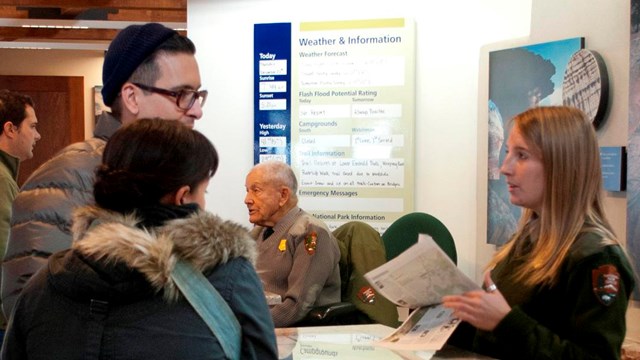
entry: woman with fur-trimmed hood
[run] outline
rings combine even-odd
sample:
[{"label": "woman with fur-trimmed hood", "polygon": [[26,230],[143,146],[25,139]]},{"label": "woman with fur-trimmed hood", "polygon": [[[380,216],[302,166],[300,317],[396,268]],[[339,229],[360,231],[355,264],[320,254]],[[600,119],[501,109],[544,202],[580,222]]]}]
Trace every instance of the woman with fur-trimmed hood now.
[{"label": "woman with fur-trimmed hood", "polygon": [[96,205],[77,209],[74,214],[73,247],[50,256],[48,264],[31,279],[18,300],[11,316],[2,352],[2,359],[155,359],[224,359],[220,344],[207,325],[180,292],[170,275],[179,258],[204,275],[227,303],[240,323],[242,335],[241,359],[276,359],[277,355],[274,328],[261,284],[253,265],[256,256],[255,243],[243,227],[204,211],[206,188],[218,165],[216,149],[203,135],[175,121],[144,119],[124,127],[113,136],[105,148],[102,165],[98,168],[94,192]]}]

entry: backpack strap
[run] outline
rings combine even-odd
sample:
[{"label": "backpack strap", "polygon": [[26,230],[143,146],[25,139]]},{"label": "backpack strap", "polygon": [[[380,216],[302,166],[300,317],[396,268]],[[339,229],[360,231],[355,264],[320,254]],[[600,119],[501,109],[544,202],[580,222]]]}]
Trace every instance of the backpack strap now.
[{"label": "backpack strap", "polygon": [[99,359],[102,348],[102,340],[104,332],[105,323],[109,310],[109,302],[96,299],[91,299],[89,305],[89,313],[86,331],[87,340],[84,353],[82,358],[89,360]]},{"label": "backpack strap", "polygon": [[214,335],[218,340],[227,358],[234,360],[240,358],[241,333],[241,329],[240,325],[232,311],[226,302],[218,292],[202,273],[198,272],[188,263],[182,260],[178,260],[171,274],[172,278],[182,293],[196,311],[208,325]]}]

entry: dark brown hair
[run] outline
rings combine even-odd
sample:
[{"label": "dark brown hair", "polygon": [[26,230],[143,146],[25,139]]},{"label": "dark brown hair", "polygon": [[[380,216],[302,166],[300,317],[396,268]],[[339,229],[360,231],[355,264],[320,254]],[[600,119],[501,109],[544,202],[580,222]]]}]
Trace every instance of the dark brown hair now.
[{"label": "dark brown hair", "polygon": [[[26,106],[28,105],[35,109],[33,100],[30,96],[21,94],[4,89],[0,90],[0,125],[4,125],[9,120],[14,126],[19,127],[23,121],[27,117],[26,110]],[[0,133],[2,133],[4,129],[0,129]]]},{"label": "dark brown hair", "polygon": [[129,213],[139,207],[159,204],[162,197],[188,184],[192,189],[204,180],[213,176],[218,166],[218,155],[212,143],[202,134],[175,120],[149,119],[141,119],[119,129],[108,142],[104,151],[102,163],[97,169],[94,195],[96,203],[101,207],[122,213]]}]

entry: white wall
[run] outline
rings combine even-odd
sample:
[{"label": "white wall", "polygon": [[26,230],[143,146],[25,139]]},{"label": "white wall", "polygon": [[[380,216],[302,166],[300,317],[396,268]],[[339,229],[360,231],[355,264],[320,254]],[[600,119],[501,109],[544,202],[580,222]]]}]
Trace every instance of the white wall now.
[{"label": "white wall", "polygon": [[526,35],[529,29],[530,5],[527,1],[497,1],[417,2],[408,0],[388,1],[346,1],[326,0],[310,7],[308,2],[293,0],[215,0],[190,0],[188,4],[188,32],[198,48],[197,54],[205,87],[210,91],[203,120],[196,126],[213,140],[221,155],[221,165],[208,190],[208,207],[223,216],[249,225],[244,204],[244,177],[253,164],[253,24],[258,23],[339,20],[402,17],[415,19],[417,44],[416,89],[416,210],[432,213],[448,225],[457,243],[460,267],[473,276],[476,259],[476,214],[478,66],[478,54],[482,44]]},{"label": "white wall", "polygon": [[80,76],[84,77],[85,137],[91,137],[93,133],[94,114],[93,105],[93,87],[102,84],[101,74],[103,61],[103,53],[99,51],[43,50],[0,49],[0,75],[60,76]]},{"label": "white wall", "polygon": [[[246,210],[243,204],[245,175],[252,165],[253,93],[252,47],[254,23],[341,20],[398,17],[413,18],[416,23],[417,55],[416,64],[416,210],[434,214],[451,229],[459,254],[459,268],[479,280],[484,266],[495,250],[485,243],[486,237],[487,79],[488,51],[581,36],[585,37],[587,48],[598,51],[608,65],[611,97],[608,119],[599,132],[601,146],[625,146],[627,135],[629,43],[629,0],[535,0],[523,1],[501,0],[428,1],[398,0],[392,2],[379,0],[324,1],[312,4],[297,0],[188,0],[188,33],[197,45],[203,83],[210,91],[204,118],[197,127],[213,140],[221,154],[221,166],[208,191],[208,208],[224,217],[248,224]],[[625,238],[626,198],[624,193],[607,195],[606,206],[616,231],[621,238]],[[634,304],[629,314],[629,332],[637,338],[640,333],[640,305]]]},{"label": "white wall", "polygon": [[[608,117],[605,124],[598,130],[600,146],[627,146],[628,123],[630,20],[630,0],[566,0],[562,1],[546,0],[533,0],[530,43],[581,36],[585,37],[585,48],[599,52],[607,66],[609,78],[610,99]],[[626,241],[626,193],[608,193],[605,199],[605,207],[610,220],[619,238]],[[628,336],[640,342],[640,302],[634,302],[627,315]]]},{"label": "white wall", "polygon": [[[478,152],[480,159],[478,169],[478,198],[477,206],[478,220],[477,257],[477,274],[481,273],[483,264],[487,263],[495,248],[485,243],[486,225],[486,177],[480,176],[486,172],[487,124],[482,119],[488,119],[487,110],[488,89],[486,85],[488,78],[488,52],[490,51],[575,37],[585,37],[585,48],[597,51],[603,58],[608,70],[610,95],[608,115],[605,122],[597,132],[600,146],[627,146],[628,118],[630,17],[630,2],[626,0],[601,1],[597,0],[567,0],[563,1],[545,0],[534,0],[531,13],[531,32],[530,37],[488,44],[482,48],[480,58],[478,118],[480,119],[478,137]],[[626,241],[626,193],[607,193],[605,200],[606,211],[617,234],[622,241]],[[627,316],[628,336],[640,341],[640,302],[632,302]]]},{"label": "white wall", "polygon": [[[603,58],[608,70],[610,98],[608,115],[604,123],[597,133],[601,146],[627,146],[628,108],[629,36],[630,28],[629,21],[630,5],[628,0],[615,0],[604,2],[596,0],[583,1],[569,0],[560,2],[535,0],[532,7],[531,18],[531,33],[529,37],[521,39],[515,39],[484,45],[481,51],[480,58],[478,118],[480,119],[478,138],[478,153],[482,155],[479,164],[478,199],[477,210],[481,217],[478,222],[478,234],[486,234],[486,204],[481,200],[486,198],[486,177],[480,176],[486,167],[487,129],[487,112],[488,89],[486,85],[488,78],[488,55],[489,51],[576,37],[585,37],[585,48],[597,51]],[[608,192],[605,199],[606,210],[617,234],[623,241],[626,237],[626,192],[618,193]],[[484,244],[484,239],[479,239],[478,258],[478,268],[486,263],[493,251],[494,247]]]}]

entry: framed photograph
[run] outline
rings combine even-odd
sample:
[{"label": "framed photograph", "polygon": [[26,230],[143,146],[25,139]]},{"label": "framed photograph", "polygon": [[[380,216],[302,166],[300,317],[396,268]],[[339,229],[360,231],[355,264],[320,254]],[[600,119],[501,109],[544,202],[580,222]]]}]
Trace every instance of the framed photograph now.
[{"label": "framed photograph", "polygon": [[563,84],[565,72],[573,54],[584,48],[584,37],[575,38],[489,52],[489,100],[488,133],[489,147],[488,160],[487,243],[498,245],[504,244],[515,231],[520,215],[520,208],[511,204],[506,183],[499,170],[505,154],[505,141],[509,131],[508,124],[512,117],[531,107],[559,105],[563,104]]},{"label": "framed photograph", "polygon": [[94,86],[93,89],[94,112],[94,123],[95,123],[100,115],[105,111],[110,111],[109,107],[104,104],[101,92],[102,88],[102,86]]}]

